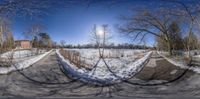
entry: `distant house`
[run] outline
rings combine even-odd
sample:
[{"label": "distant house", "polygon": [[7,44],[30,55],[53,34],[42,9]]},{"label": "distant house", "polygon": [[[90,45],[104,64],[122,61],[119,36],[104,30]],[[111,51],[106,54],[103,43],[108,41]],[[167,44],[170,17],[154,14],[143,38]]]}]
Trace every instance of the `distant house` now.
[{"label": "distant house", "polygon": [[15,43],[16,49],[31,49],[31,41],[27,40],[16,40]]}]

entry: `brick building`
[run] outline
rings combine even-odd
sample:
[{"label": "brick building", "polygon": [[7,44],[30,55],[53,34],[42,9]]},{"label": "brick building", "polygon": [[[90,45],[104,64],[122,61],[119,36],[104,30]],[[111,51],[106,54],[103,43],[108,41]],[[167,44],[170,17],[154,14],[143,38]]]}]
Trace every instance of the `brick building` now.
[{"label": "brick building", "polygon": [[16,40],[15,43],[16,49],[31,49],[31,41],[27,40]]}]

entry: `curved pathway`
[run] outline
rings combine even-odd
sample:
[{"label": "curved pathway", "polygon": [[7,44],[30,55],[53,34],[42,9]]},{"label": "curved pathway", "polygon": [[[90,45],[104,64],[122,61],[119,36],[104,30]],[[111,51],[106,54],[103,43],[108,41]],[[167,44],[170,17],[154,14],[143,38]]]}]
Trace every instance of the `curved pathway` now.
[{"label": "curved pathway", "polygon": [[[0,97],[30,97],[61,98],[70,98],[68,97],[75,98],[100,98],[104,97],[123,98],[127,98],[131,99],[135,98],[140,99],[147,98],[151,98],[155,99],[156,98],[160,99],[160,97],[165,98],[173,97],[180,98],[200,98],[200,75],[195,73],[191,71],[187,72],[182,78],[172,83],[166,85],[152,86],[144,86],[132,85],[125,82],[113,86],[103,87],[98,87],[87,85],[83,83],[78,81],[74,81],[68,84],[57,84],[53,85],[39,84],[33,82],[27,79],[20,74],[16,71],[11,73],[7,75],[0,75]],[[158,83],[161,81],[167,81],[172,79],[176,77],[181,74],[185,70],[175,66],[164,59],[160,57],[154,53],[148,64],[144,67],[142,71],[138,73],[135,77],[128,81],[134,82],[149,83]],[[47,82],[54,82],[59,83],[72,81],[63,74],[60,70],[55,52],[53,52],[35,64],[30,67],[26,69],[21,71],[28,76],[36,80]]]}]

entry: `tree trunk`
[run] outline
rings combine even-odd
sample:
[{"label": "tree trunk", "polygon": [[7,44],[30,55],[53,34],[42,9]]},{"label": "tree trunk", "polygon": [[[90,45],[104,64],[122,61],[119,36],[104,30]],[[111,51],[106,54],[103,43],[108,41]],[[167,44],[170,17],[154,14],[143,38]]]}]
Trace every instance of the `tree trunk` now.
[{"label": "tree trunk", "polygon": [[170,55],[173,55],[173,49],[171,48],[173,48],[170,42],[168,40],[168,50]]}]

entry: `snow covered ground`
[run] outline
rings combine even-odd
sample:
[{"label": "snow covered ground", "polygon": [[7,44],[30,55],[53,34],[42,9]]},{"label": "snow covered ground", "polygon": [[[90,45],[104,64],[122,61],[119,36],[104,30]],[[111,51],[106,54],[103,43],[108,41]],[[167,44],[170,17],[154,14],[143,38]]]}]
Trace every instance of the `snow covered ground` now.
[{"label": "snow covered ground", "polygon": [[[15,63],[12,63],[14,64],[9,67],[0,67],[0,74],[7,74],[13,71],[16,71],[18,69],[19,70],[24,69],[28,67],[36,62],[40,60],[48,54],[52,52],[52,50],[51,50],[47,52],[46,52],[43,54],[32,57],[28,59],[22,60],[24,61],[19,61]],[[29,51],[23,51],[24,53]],[[18,55],[17,53],[16,56]]]},{"label": "snow covered ground", "polygon": [[[68,61],[70,60],[64,59],[64,57],[60,54],[59,50],[56,50],[56,52],[60,61],[63,66],[64,64],[64,69],[72,76],[80,79],[84,81],[91,82],[97,84],[109,84],[119,82],[123,79],[127,79],[131,77],[139,71],[145,65],[143,65],[150,57],[152,52],[146,52],[143,50],[121,50],[117,49],[113,50],[108,49],[110,50],[105,50],[105,60],[108,66],[108,68],[106,65],[103,61],[103,59],[100,60],[98,65],[96,69],[93,68],[92,70],[87,70],[84,68],[79,68],[73,64]],[[99,60],[98,50],[94,49],[65,49],[68,50],[75,50],[80,52],[81,53],[81,57],[85,57],[87,63],[93,63],[93,65]],[[108,57],[112,56],[111,57],[111,58]]]},{"label": "snow covered ground", "polygon": [[13,58],[18,58],[31,56],[32,54],[31,50],[20,50],[16,51],[10,51],[2,54],[0,57],[4,58],[8,58],[13,56]]},{"label": "snow covered ground", "polygon": [[[112,64],[113,65],[123,66],[118,64],[124,63],[122,64],[126,63],[126,65],[131,62],[135,61],[135,60],[144,56],[145,52],[145,50],[139,50],[123,49],[105,49],[104,54],[105,59],[107,62]],[[72,51],[76,51],[80,53],[82,61],[83,59],[85,63],[91,65],[91,66],[96,64],[96,63],[99,59],[99,50],[95,49],[66,49],[64,50]]]},{"label": "snow covered ground", "polygon": [[[164,58],[168,61],[176,66],[178,66],[182,68],[187,69],[188,67],[188,69],[193,71],[197,73],[200,73],[200,67],[198,66],[194,66],[190,67],[186,65],[188,64],[184,64],[184,62],[179,61],[172,59],[174,58],[169,58],[164,55],[166,54],[162,54],[162,53],[158,51],[158,54]],[[195,55],[195,57],[196,57],[196,56]]]},{"label": "snow covered ground", "polygon": [[196,58],[200,58],[200,55],[195,55],[197,56],[193,56]]},{"label": "snow covered ground", "polygon": [[[16,58],[20,58],[29,57],[35,55],[36,55],[36,50],[34,49],[32,50],[17,50],[9,51],[0,55],[1,58],[9,58],[13,57],[15,59]],[[40,50],[40,53],[44,53],[46,51],[44,50]]]}]

